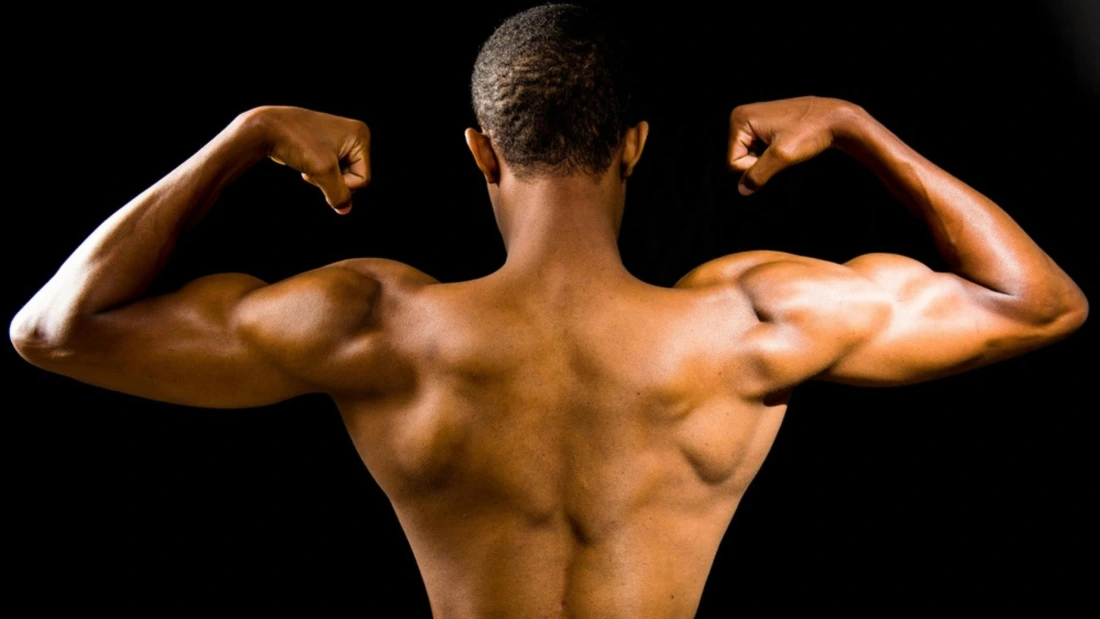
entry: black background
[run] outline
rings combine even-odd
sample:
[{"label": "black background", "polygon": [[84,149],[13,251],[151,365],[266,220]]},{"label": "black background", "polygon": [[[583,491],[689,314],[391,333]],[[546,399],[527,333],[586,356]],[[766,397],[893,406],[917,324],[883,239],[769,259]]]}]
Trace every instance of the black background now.
[{"label": "black background", "polygon": [[[204,144],[238,113],[259,104],[293,104],[362,119],[373,128],[373,183],[346,219],[327,210],[319,193],[286,169],[266,162],[240,178],[177,252],[157,287],[166,291],[202,274],[241,270],[273,281],[335,260],[366,255],[400,259],[447,282],[488,274],[505,258],[483,185],[461,136],[473,122],[467,82],[478,47],[501,20],[529,3],[496,3],[438,10],[407,2],[379,7],[306,6],[235,17],[186,5],[158,14],[65,13],[8,25],[28,40],[8,66],[16,175],[7,178],[9,275],[3,306],[10,318],[97,224]],[[718,8],[679,1],[653,13],[636,4],[604,4],[628,30],[642,57],[650,141],[630,188],[620,246],[628,269],[647,282],[668,285],[701,261],[736,251],[769,248],[841,261],[868,251],[897,251],[943,268],[923,229],[858,165],[834,152],[783,174],[753,198],[741,198],[723,165],[728,113],[737,103],[808,94],[846,98],[860,104],[920,152],[999,202],[1094,299],[1094,242],[1096,90],[1065,28],[1076,22],[1036,1],[993,10],[953,5],[887,3],[888,11],[769,3]],[[827,608],[886,612],[898,608],[977,608],[1072,604],[1083,597],[1095,548],[1095,467],[1088,398],[1094,367],[1095,325],[1090,323],[1069,339],[1027,356],[940,382],[877,391],[811,383],[795,393],[785,426],[719,550],[698,616],[726,616],[736,609]],[[12,590],[42,607],[171,609],[182,605],[247,607],[301,602],[388,616],[429,616],[423,585],[390,505],[357,458],[331,402],[312,396],[253,411],[210,411],[155,403],[94,388],[27,366],[10,347],[6,353],[8,396],[9,563],[18,569]]]}]

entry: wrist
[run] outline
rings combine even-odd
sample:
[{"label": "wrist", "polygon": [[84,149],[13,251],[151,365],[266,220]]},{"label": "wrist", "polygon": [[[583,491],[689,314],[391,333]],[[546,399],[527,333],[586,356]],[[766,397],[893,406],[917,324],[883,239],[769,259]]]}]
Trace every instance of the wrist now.
[{"label": "wrist", "polygon": [[836,109],[831,127],[834,147],[845,152],[851,152],[853,148],[864,142],[877,122],[861,107],[855,104],[847,102],[841,102]]},{"label": "wrist", "polygon": [[269,107],[265,106],[251,109],[238,115],[226,128],[219,137],[229,144],[234,152],[246,160],[250,164],[256,163],[270,155],[274,143],[270,118]]}]

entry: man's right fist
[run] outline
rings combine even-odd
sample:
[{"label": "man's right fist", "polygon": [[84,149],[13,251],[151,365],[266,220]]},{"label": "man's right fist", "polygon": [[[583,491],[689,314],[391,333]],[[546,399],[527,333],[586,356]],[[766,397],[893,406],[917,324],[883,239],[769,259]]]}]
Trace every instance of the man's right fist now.
[{"label": "man's right fist", "polygon": [[798,98],[742,105],[731,112],[728,161],[732,170],[743,173],[738,188],[741,195],[749,195],[761,187],[780,170],[813,157],[834,145],[838,128],[863,111],[857,106],[841,100],[815,97]]},{"label": "man's right fist", "polygon": [[370,182],[369,156],[370,134],[369,127],[360,121],[295,107],[265,106],[259,107],[242,114],[243,122],[256,124],[263,136],[265,155],[300,172],[303,179],[318,187],[323,193],[328,204],[340,214],[350,213],[352,194]]}]

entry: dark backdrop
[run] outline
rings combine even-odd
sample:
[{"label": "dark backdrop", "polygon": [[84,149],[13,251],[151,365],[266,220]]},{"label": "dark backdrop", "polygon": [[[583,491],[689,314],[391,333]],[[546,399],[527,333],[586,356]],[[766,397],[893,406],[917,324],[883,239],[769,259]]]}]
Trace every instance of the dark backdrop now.
[{"label": "dark backdrop", "polygon": [[[212,271],[244,271],[272,281],[342,258],[376,255],[401,260],[447,281],[485,275],[505,256],[481,179],[466,150],[461,131],[472,123],[467,80],[479,45],[502,19],[528,3],[499,3],[439,11],[409,3],[373,7],[314,6],[266,10],[243,19],[184,5],[164,13],[68,12],[8,25],[27,37],[8,65],[16,152],[7,185],[9,268],[3,307],[9,319],[97,224],[200,147],[238,113],[259,104],[293,104],[362,119],[373,128],[374,182],[347,219],[328,211],[319,193],[287,169],[265,162],[241,178],[177,252],[160,284],[165,290]],[[1095,298],[1092,213],[1095,208],[1095,80],[1066,26],[1082,22],[1037,2],[986,10],[915,2],[862,13],[833,3],[814,9],[774,2],[716,8],[679,1],[649,13],[640,4],[610,5],[640,47],[651,138],[630,188],[621,244],[626,267],[646,282],[668,285],[701,261],[736,251],[770,247],[840,261],[871,250],[905,253],[942,268],[923,229],[857,164],[832,152],[784,174],[752,199],[741,198],[723,165],[728,113],[736,104],[811,93],[857,101],[923,154],[996,200]],[[1090,323],[1070,339],[1030,355],[937,383],[878,391],[814,384],[797,391],[779,438],[721,546],[699,610],[702,617],[728,616],[735,608],[889,609],[1062,603],[1081,596],[1094,546],[1094,439],[1086,425],[1096,326]],[[256,410],[210,411],[155,403],[94,388],[28,366],[7,349],[8,466],[9,563],[18,569],[14,589],[41,605],[117,608],[307,603],[329,608],[380,610],[382,616],[428,616],[426,597],[411,552],[386,499],[356,456],[334,408],[324,397],[307,397]]]}]

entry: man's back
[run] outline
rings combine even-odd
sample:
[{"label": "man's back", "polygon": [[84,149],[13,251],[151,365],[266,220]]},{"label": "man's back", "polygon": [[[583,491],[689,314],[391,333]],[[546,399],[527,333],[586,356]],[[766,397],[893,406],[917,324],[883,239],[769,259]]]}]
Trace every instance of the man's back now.
[{"label": "man's back", "polygon": [[810,97],[740,106],[731,113],[728,165],[742,175],[738,190],[748,196],[781,170],[835,147],[872,169],[903,203],[923,218],[950,272],[938,273],[902,255],[870,254],[839,264],[773,252],[756,252],[720,258],[691,272],[672,290],[649,287],[627,274],[617,247],[627,185],[645,146],[649,124],[627,122],[631,99],[621,49],[582,8],[549,6],[532,9],[503,24],[479,53],[472,88],[480,129],[466,129],[467,145],[481,173],[509,256],[498,272],[476,281],[443,285],[407,266],[380,260],[350,260],[274,283],[233,272],[203,277],[168,295],[148,294],[183,231],[204,215],[226,184],[267,156],[291,167],[322,191],[330,207],[343,215],[370,178],[370,131],[364,123],[299,108],[262,107],[241,115],[201,150],[100,225],[11,321],[10,336],[21,356],[41,367],[108,389],[179,404],[217,408],[257,407],[308,393],[328,393],[338,404],[362,457],[392,501],[413,545],[436,613],[446,616],[690,616],[724,530],[776,434],[790,389],[812,378],[862,385],[898,385],[945,376],[1006,358],[1064,338],[1084,323],[1089,307],[1079,288],[999,206],[917,154],[857,105]]},{"label": "man's back", "polygon": [[368,355],[381,347],[413,377],[402,392],[384,397],[336,397],[359,453],[392,501],[412,544],[438,616],[535,616],[560,607],[565,614],[596,617],[685,616],[694,611],[719,543],[740,498],[771,446],[786,407],[781,397],[767,404],[740,335],[759,322],[745,297],[720,288],[666,289],[650,286],[623,274],[576,278],[561,284],[516,280],[499,273],[475,281],[440,285],[391,263],[363,259],[342,264],[382,280],[381,329]]}]

